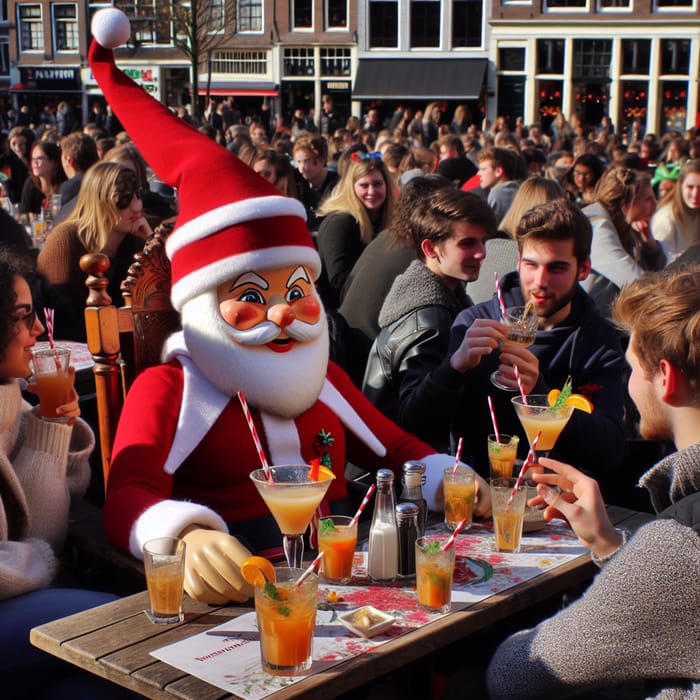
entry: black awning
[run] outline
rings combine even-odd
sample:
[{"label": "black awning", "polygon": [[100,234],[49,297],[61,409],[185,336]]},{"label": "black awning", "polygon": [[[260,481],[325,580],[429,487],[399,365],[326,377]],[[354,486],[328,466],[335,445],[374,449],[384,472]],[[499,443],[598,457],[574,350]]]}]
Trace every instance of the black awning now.
[{"label": "black awning", "polygon": [[481,95],[487,63],[487,59],[466,58],[454,59],[364,59],[360,61],[353,93],[353,99],[478,99]]}]

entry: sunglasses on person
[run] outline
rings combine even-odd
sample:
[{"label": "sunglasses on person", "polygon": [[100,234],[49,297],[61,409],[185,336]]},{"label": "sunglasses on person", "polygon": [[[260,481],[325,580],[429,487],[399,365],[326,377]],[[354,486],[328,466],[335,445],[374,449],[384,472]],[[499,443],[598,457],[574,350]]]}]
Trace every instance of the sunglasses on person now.
[{"label": "sunglasses on person", "polygon": [[119,194],[116,201],[116,205],[117,209],[122,210],[128,208],[133,198],[143,199],[144,190],[138,187],[137,189]]},{"label": "sunglasses on person", "polygon": [[35,325],[37,314],[36,310],[28,304],[23,304],[14,308],[18,311],[26,309],[27,314],[14,316],[11,320],[15,323],[23,322],[28,330],[31,330]]}]

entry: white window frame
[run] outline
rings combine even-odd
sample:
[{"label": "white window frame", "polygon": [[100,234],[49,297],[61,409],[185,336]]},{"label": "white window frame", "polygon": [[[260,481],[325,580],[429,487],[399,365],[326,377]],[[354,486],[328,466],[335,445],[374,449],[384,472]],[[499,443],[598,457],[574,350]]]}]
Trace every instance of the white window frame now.
[{"label": "white window frame", "polygon": [[[80,41],[78,19],[78,8],[77,3],[66,2],[54,3],[51,5],[54,47],[57,53],[75,53],[79,51],[80,45]],[[66,36],[72,34],[75,39],[75,46],[70,48],[60,48],[58,41],[58,29],[59,25],[73,26],[73,30],[66,31]],[[75,15],[71,18],[57,17],[56,10],[60,7],[73,7]]]},{"label": "white window frame", "polygon": [[[237,22],[236,33],[241,34],[262,34],[264,26],[264,5],[262,0],[238,0],[237,5]],[[251,11],[247,13],[246,18],[247,27],[241,28],[241,18],[243,14],[241,10],[242,6],[251,10],[255,8],[259,8],[259,13]],[[251,27],[259,16],[259,28]]]},{"label": "white window frame", "polygon": [[677,14],[682,13],[687,13],[696,11],[697,7],[697,0],[690,0],[688,5],[684,6],[660,6],[658,0],[655,0],[653,10],[655,14],[669,13],[669,14],[673,13]]},{"label": "white window frame", "polygon": [[345,0],[345,25],[343,26],[333,25],[330,23],[329,0],[324,0],[324,19],[326,31],[333,32],[349,32],[350,11],[349,2]]},{"label": "white window frame", "polygon": [[314,0],[303,0],[310,4],[311,14],[311,21],[310,26],[296,26],[294,23],[295,9],[295,5],[298,0],[291,0],[290,7],[290,18],[291,30],[295,32],[310,33],[314,31],[315,23],[315,4]]},{"label": "white window frame", "polygon": [[[45,46],[45,40],[43,26],[43,8],[41,4],[27,3],[16,5],[17,21],[17,38],[19,51],[30,53],[43,53]],[[23,29],[25,24],[30,25],[30,35],[34,35],[35,41],[31,42],[37,44],[37,48],[28,48],[23,45]],[[21,16],[22,10],[38,9],[39,13],[38,17],[30,17],[24,18]]]},{"label": "white window frame", "polygon": [[544,0],[543,5],[543,14],[562,14],[585,13],[590,11],[590,6],[591,0],[586,0],[584,6],[580,7],[549,7],[549,0]]},{"label": "white window frame", "polygon": [[[445,13],[442,12],[442,5],[441,0],[408,0],[408,33],[407,38],[409,51],[438,51],[443,49],[445,23],[446,19]],[[411,41],[411,8],[415,1],[425,4],[434,4],[436,7],[436,12],[440,20],[438,30],[438,41],[437,46],[422,46],[418,45],[414,46]]]},{"label": "white window frame", "polygon": [[[627,0],[627,6],[611,6],[605,7],[601,0],[597,0],[597,5],[596,9],[597,13],[605,14],[610,13],[629,14],[633,13],[634,4],[634,0]],[[622,1],[624,0],[617,0]]]}]

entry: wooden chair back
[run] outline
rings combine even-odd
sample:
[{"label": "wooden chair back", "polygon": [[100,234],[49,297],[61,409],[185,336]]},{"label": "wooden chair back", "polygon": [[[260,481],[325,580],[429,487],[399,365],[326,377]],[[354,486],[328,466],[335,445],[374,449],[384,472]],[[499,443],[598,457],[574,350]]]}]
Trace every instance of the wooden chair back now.
[{"label": "wooden chair back", "polygon": [[174,224],[171,220],[161,224],[147,240],[142,251],[136,254],[126,279],[120,284],[124,302],[121,307],[115,306],[106,290],[108,281],[105,275],[109,267],[109,259],[103,254],[85,254],[80,261],[80,268],[87,274],[86,285],[89,290],[85,312],[87,344],[95,362],[94,369],[99,434],[104,483],[106,488],[115,433],[127,391],[136,376],[145,368],[158,364],[165,339],[180,328],[179,316],[170,302],[171,270],[164,243]]}]

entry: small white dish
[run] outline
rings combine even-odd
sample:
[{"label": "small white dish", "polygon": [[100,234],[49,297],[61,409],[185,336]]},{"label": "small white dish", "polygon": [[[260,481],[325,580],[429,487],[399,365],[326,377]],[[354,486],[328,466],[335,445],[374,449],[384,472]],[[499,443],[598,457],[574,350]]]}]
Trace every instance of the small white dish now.
[{"label": "small white dish", "polygon": [[341,614],[338,618],[343,625],[355,634],[366,638],[370,638],[382,633],[389,629],[394,623],[396,619],[390,615],[377,609],[372,606],[364,606]]}]

